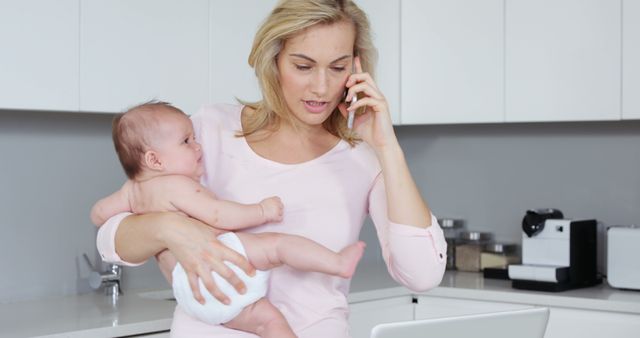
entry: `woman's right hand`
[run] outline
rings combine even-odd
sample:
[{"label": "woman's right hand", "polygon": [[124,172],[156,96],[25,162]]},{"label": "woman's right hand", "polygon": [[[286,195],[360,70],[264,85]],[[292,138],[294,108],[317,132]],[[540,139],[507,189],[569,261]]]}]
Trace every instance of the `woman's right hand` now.
[{"label": "woman's right hand", "polygon": [[255,269],[244,256],[226,246],[216,239],[220,232],[204,223],[192,218],[172,213],[167,213],[159,234],[160,239],[181,265],[187,274],[190,286],[197,301],[204,305],[205,300],[200,291],[198,279],[202,280],[205,287],[216,299],[225,304],[230,304],[229,298],[219,290],[214,281],[211,272],[215,272],[230,283],[241,294],[246,293],[246,286],[238,277],[223,261],[227,261],[237,266],[250,276],[255,275]]}]

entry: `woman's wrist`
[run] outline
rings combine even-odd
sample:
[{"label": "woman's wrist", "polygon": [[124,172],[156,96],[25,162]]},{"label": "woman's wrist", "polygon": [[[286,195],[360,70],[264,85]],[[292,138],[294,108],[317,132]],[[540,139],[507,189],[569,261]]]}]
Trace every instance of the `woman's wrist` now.
[{"label": "woman's wrist", "polygon": [[393,140],[385,144],[374,149],[379,161],[384,168],[387,164],[399,163],[396,161],[404,161],[404,154],[402,149],[398,141],[394,138]]},{"label": "woman's wrist", "polygon": [[173,212],[163,212],[159,213],[154,213],[154,219],[151,223],[158,227],[155,233],[154,239],[160,243],[164,249],[169,248],[171,239],[174,239],[173,232],[174,234],[175,225],[180,223],[182,216],[177,214]]}]

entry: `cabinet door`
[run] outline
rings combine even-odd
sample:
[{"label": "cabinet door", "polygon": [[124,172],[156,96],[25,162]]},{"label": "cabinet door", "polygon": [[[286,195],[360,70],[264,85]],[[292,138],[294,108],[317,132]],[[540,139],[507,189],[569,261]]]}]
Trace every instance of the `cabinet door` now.
[{"label": "cabinet door", "polygon": [[248,59],[256,32],[260,25],[276,4],[277,0],[237,0],[233,1],[223,0],[210,0],[210,35],[209,39],[210,47],[209,67],[210,81],[209,103],[236,103],[236,98],[248,101],[256,101],[262,98],[257,79],[253,70],[248,63]]},{"label": "cabinet door", "polygon": [[400,124],[400,118],[401,114],[400,107],[400,0],[383,1],[377,0],[361,0],[357,2],[360,7],[368,16],[370,23],[373,42],[378,51],[378,60],[376,70],[376,82],[387,101],[391,115],[394,124]]},{"label": "cabinet door", "polygon": [[623,51],[622,64],[623,78],[623,119],[640,119],[640,0],[623,0],[623,40],[622,45]]},{"label": "cabinet door", "polygon": [[427,296],[419,296],[415,309],[415,319],[417,320],[476,314],[533,308],[529,305],[495,302],[468,300]]},{"label": "cabinet door", "polygon": [[492,122],[502,122],[504,118],[503,96],[504,90],[504,29],[503,25],[504,0],[408,0],[402,1],[401,16],[401,30],[402,34],[401,49],[401,124]]},{"label": "cabinet door", "polygon": [[139,0],[135,1],[121,0],[83,0],[81,8],[80,109],[84,111],[109,112],[118,112],[132,105],[153,99],[171,102],[189,114],[194,113],[200,105],[206,102],[208,89],[208,0],[181,1],[171,0]]},{"label": "cabinet door", "polygon": [[559,121],[582,120],[620,120],[621,46],[621,2],[608,0],[506,0],[506,121]]},{"label": "cabinet door", "polygon": [[358,303],[350,304],[350,312],[349,319],[350,333],[353,338],[369,338],[373,327],[377,324],[404,321],[409,321],[414,319],[413,313],[414,307],[410,296],[379,300],[362,302]]},{"label": "cabinet door", "polygon": [[598,338],[606,337],[627,338],[638,337],[638,332],[640,332],[640,315],[611,312],[581,310],[564,308],[550,308],[550,315],[545,336],[545,338],[563,338],[567,337]]},{"label": "cabinet door", "polygon": [[0,41],[2,48],[0,55],[0,109],[24,109],[78,111],[78,31],[79,0],[61,0],[57,1],[41,0],[6,0],[0,2]]}]

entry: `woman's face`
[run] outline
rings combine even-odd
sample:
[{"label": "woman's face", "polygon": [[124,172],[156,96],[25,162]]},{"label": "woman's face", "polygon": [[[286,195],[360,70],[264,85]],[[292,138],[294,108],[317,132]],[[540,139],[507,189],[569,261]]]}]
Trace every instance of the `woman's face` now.
[{"label": "woman's face", "polygon": [[351,22],[340,22],[328,25],[317,25],[305,30],[286,41],[277,61],[281,86],[285,101],[292,114],[301,122],[309,126],[317,126],[322,124],[331,114],[337,105],[343,98],[346,80],[351,73],[351,65],[353,61],[353,50],[355,39],[355,29]]}]

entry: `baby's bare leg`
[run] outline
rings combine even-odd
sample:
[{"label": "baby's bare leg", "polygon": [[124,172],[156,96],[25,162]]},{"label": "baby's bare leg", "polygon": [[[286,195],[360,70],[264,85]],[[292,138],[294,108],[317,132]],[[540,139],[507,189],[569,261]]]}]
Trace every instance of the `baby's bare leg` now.
[{"label": "baby's bare leg", "polygon": [[224,326],[230,328],[252,333],[264,338],[293,338],[297,337],[289,326],[285,318],[279,310],[265,298],[261,298],[260,300],[244,308],[240,314],[230,321],[224,324]]},{"label": "baby's bare leg", "polygon": [[250,263],[258,269],[265,270],[285,264],[299,270],[325,273],[349,279],[354,273],[358,262],[361,258],[366,244],[360,241],[351,245],[336,253],[309,239],[300,236],[277,233],[262,233],[258,234],[244,233],[237,233],[244,246]]}]

